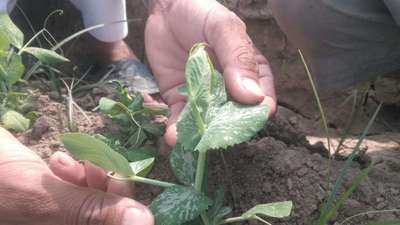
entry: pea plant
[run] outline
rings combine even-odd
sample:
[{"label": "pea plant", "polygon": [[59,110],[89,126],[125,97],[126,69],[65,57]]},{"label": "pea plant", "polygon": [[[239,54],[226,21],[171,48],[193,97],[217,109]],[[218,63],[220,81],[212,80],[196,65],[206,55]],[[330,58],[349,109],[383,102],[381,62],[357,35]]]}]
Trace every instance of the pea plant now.
[{"label": "pea plant", "polygon": [[223,77],[214,69],[210,59],[207,54],[205,44],[197,44],[191,49],[186,68],[186,86],[180,88],[180,92],[188,98],[187,103],[177,123],[177,143],[170,155],[170,166],[176,177],[178,184],[147,178],[142,174],[147,174],[150,164],[148,159],[141,158],[129,164],[123,156],[110,148],[107,144],[87,134],[71,133],[63,134],[61,138],[66,148],[76,157],[82,160],[88,160],[109,171],[109,175],[115,179],[129,180],[135,182],[160,186],[166,189],[159,196],[154,199],[150,206],[155,218],[157,225],[215,225],[226,224],[251,220],[257,220],[265,224],[270,224],[264,217],[284,218],[290,215],[293,203],[289,201],[257,205],[238,216],[226,218],[232,213],[231,208],[224,205],[224,194],[222,190],[215,191],[213,201],[207,190],[207,159],[209,151],[222,151],[229,150],[229,147],[249,140],[262,128],[267,120],[268,106],[264,104],[254,106],[242,105],[228,100]]},{"label": "pea plant", "polygon": [[24,44],[24,35],[11,20],[8,15],[4,13],[0,13],[0,122],[5,127],[19,132],[24,131],[30,127],[30,118],[31,120],[35,113],[29,112],[25,115],[20,114],[26,112],[29,105],[30,98],[29,93],[15,91],[14,85],[20,81],[25,71],[25,67],[22,61],[22,56],[26,54],[32,55],[41,62],[45,64],[55,64],[70,61],[52,50],[35,47],[30,47],[30,46],[37,36],[35,36]]},{"label": "pea plant", "polygon": [[99,108],[101,112],[109,117],[115,122],[120,125],[121,131],[118,137],[112,139],[117,139],[122,146],[129,149],[135,149],[143,146],[147,141],[155,139],[163,135],[165,127],[164,123],[156,122],[155,118],[158,116],[167,116],[168,110],[161,107],[148,105],[145,104],[143,96],[139,93],[130,94],[126,88],[118,81],[113,81],[113,84],[117,86],[116,91],[117,93],[116,100],[104,97],[99,100]]}]

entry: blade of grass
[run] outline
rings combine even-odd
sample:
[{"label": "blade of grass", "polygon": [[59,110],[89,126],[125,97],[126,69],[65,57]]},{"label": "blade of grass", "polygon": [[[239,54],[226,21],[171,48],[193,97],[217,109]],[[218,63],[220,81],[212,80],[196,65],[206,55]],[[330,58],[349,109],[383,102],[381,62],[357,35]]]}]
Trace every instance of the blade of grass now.
[{"label": "blade of grass", "polygon": [[335,198],[344,180],[344,178],[348,171],[353,161],[353,160],[359,151],[361,145],[373,124],[382,106],[382,104],[380,104],[375,111],[372,117],[369,121],[352,152],[349,156],[345,163],[345,164],[340,173],[338,178],[335,183],[334,187],[328,199],[324,205],[321,211],[321,214],[318,220],[320,225],[325,225],[327,221],[326,219],[327,217],[327,213],[332,209]]},{"label": "blade of grass", "polygon": [[[329,154],[328,163],[328,174],[326,180],[327,185],[328,183],[328,190],[330,185],[331,169],[332,158],[331,155],[331,144],[330,137],[327,120],[320,100],[319,95],[313,80],[311,73],[304,57],[300,49],[298,51],[303,64],[312,88],[314,96],[316,100],[319,112],[321,116],[325,134],[327,139],[328,149],[328,156]],[[326,211],[326,205],[324,205],[322,211]],[[332,197],[332,193],[331,196],[326,196],[330,199]]]},{"label": "blade of grass", "polygon": [[356,117],[358,114],[361,107],[358,103],[357,90],[354,91],[356,92],[352,95],[353,97],[353,101],[350,118],[347,122],[347,124],[344,131],[341,135],[340,140],[338,144],[334,153],[334,156],[336,156],[339,154],[341,146],[342,146],[345,140],[346,140],[350,133],[350,131],[353,126],[355,121],[356,121]]},{"label": "blade of grass", "polygon": [[319,95],[312,77],[311,73],[304,57],[301,51],[302,50],[298,50],[299,53],[303,64],[304,66],[313,91],[313,93],[317,103],[318,109],[321,115],[324,129],[325,133],[327,137],[328,147],[329,154],[331,154],[330,148],[331,150],[331,144],[329,132],[328,125],[325,112],[324,111],[320,100]]},{"label": "blade of grass", "polygon": [[[53,51],[55,51],[60,48],[65,44],[74,39],[90,31],[98,29],[109,25],[121,23],[126,22],[130,23],[129,22],[137,21],[140,19],[133,19],[129,20],[124,20],[112,22],[111,23],[101,24],[95,25],[81,30],[67,37],[50,49]],[[30,79],[31,75],[42,65],[40,64],[42,63],[38,62],[37,63],[33,65],[31,69],[26,73],[24,79],[26,80]]]},{"label": "blade of grass", "polygon": [[339,225],[344,225],[353,219],[358,217],[363,216],[375,214],[392,213],[396,212],[400,212],[400,209],[391,209],[387,210],[379,210],[369,211],[357,214],[347,218],[338,224]]},{"label": "blade of grass", "polygon": [[374,163],[371,163],[367,168],[363,170],[361,174],[358,175],[355,180],[349,188],[339,196],[337,203],[326,213],[320,222],[320,224],[327,224],[330,220],[337,212],[338,210],[344,203],[355,190],[368,175],[370,171],[374,165]]}]

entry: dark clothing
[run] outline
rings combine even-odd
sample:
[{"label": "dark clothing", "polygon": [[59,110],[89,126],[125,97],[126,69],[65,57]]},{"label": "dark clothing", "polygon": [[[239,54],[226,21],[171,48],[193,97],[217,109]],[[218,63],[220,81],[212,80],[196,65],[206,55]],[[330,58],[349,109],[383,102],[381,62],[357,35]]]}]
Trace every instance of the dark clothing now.
[{"label": "dark clothing", "polygon": [[377,76],[389,73],[400,69],[400,0],[269,0],[275,18],[292,43],[302,50],[307,59],[312,72],[318,83],[323,89],[334,89],[346,87],[364,81],[373,79]]}]

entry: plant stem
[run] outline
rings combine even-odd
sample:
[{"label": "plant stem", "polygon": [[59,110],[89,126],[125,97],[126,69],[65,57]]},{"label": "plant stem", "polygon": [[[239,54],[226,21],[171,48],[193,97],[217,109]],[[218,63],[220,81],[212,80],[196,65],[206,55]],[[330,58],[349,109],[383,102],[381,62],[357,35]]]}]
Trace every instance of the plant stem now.
[{"label": "plant stem", "polygon": [[233,218],[228,218],[224,220],[223,220],[219,223],[220,225],[225,224],[233,223],[236,222],[240,222],[245,220],[247,220],[242,217],[231,217]]},{"label": "plant stem", "polygon": [[[196,191],[202,192],[202,188],[204,175],[206,163],[207,153],[206,151],[199,151],[199,156],[198,156],[196,173],[195,178],[195,185],[194,187]],[[207,216],[205,211],[200,215],[204,225],[210,225],[210,223]]]},{"label": "plant stem", "polygon": [[204,224],[205,225],[211,225],[211,224],[205,211],[201,213],[200,216]]},{"label": "plant stem", "polygon": [[176,184],[171,183],[147,178],[136,176],[134,176],[130,178],[132,181],[147,184],[157,186],[165,188],[167,188],[175,186]]},{"label": "plant stem", "polygon": [[204,175],[205,169],[206,160],[207,156],[207,152],[205,151],[199,151],[199,156],[198,156],[196,173],[195,178],[195,190],[202,192],[202,187]]}]

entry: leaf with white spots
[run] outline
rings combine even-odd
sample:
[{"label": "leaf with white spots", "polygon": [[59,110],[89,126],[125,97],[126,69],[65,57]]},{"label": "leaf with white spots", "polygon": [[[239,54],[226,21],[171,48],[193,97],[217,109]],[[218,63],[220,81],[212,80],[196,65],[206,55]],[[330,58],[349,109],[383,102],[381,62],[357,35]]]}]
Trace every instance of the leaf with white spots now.
[{"label": "leaf with white spots", "polygon": [[198,192],[192,188],[188,187],[178,186],[174,186],[167,189],[162,193],[154,200],[150,206],[155,218],[156,225],[180,225],[188,221],[193,220],[199,216],[201,212],[205,211],[209,206],[212,202],[202,193]]},{"label": "leaf with white spots", "polygon": [[173,172],[176,177],[181,183],[190,186],[194,185],[196,169],[197,161],[197,157],[195,156],[196,152],[190,151],[185,151],[182,146],[181,144],[177,144],[174,149],[171,153],[170,160],[170,164]]},{"label": "leaf with white spots", "polygon": [[221,148],[225,149],[230,146],[247,141],[253,137],[258,131],[262,129],[267,119],[268,109],[266,105],[262,104],[255,106],[242,105],[232,102],[228,102],[213,111],[209,111],[211,115],[207,118],[207,127],[200,141],[196,147],[196,150],[201,151],[206,151],[210,149],[216,149]]},{"label": "leaf with white spots", "polygon": [[215,149],[224,148],[247,141],[253,137],[258,131],[262,129],[267,120],[268,110],[268,106],[264,104],[249,106],[228,101],[223,78],[213,67],[205,49],[207,45],[199,44],[192,48],[186,67],[186,79],[187,83],[186,90],[188,94],[188,103],[185,107],[177,123],[177,143],[182,145],[184,151],[206,151],[210,149]]}]

